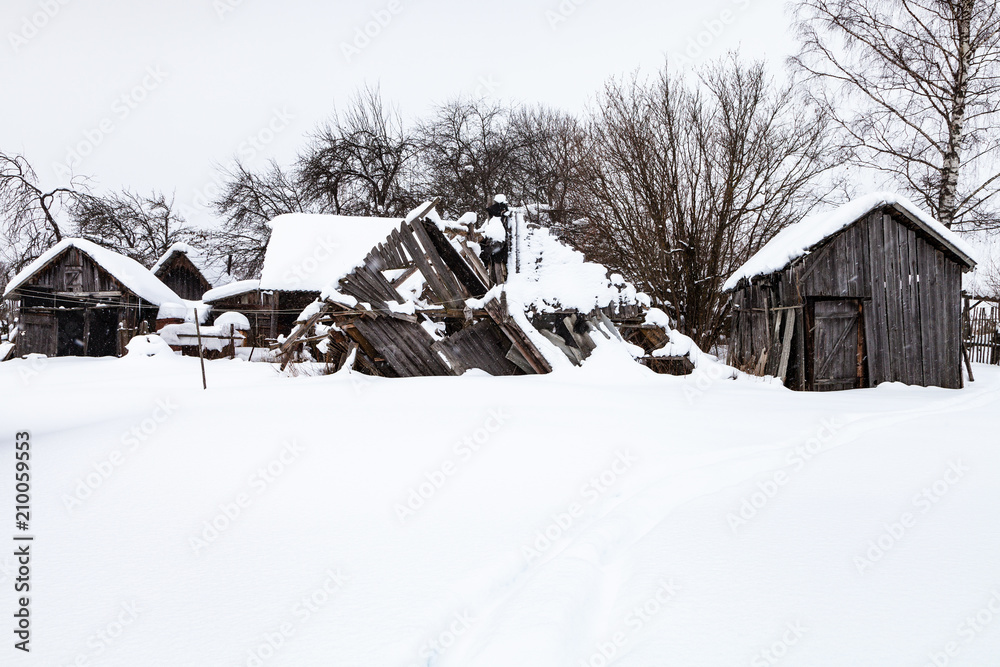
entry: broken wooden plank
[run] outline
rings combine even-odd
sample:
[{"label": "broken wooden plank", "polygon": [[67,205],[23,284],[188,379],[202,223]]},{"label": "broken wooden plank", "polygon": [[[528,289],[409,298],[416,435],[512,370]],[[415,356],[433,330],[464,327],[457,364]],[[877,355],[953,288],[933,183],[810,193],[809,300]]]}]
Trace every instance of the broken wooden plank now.
[{"label": "broken wooden plank", "polygon": [[785,326],[780,359],[777,375],[784,384],[786,379],[792,341],[792,336],[796,320],[795,314],[796,310],[792,309],[784,310],[785,314]]},{"label": "broken wooden plank", "polygon": [[439,253],[428,233],[427,226],[422,219],[416,219],[409,225],[424,251],[424,256],[445,285],[455,300],[462,301],[472,295],[469,291],[458,279]]},{"label": "broken wooden plank", "polygon": [[509,313],[505,295],[501,294],[500,298],[493,298],[483,306],[486,311],[508,337],[535,373],[543,374],[551,372],[551,366],[542,354],[513,319]]}]

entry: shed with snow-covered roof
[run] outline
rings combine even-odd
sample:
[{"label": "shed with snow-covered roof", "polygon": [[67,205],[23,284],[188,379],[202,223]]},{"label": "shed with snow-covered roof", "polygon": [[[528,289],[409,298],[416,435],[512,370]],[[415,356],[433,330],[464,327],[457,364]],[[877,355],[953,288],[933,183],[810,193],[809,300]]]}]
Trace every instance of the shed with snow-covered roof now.
[{"label": "shed with snow-covered roof", "polygon": [[955,388],[962,387],[961,289],[962,273],[976,267],[972,249],[960,237],[907,200],[891,193],[877,193],[855,200],[831,212],[804,219],[780,232],[729,279],[723,288],[731,293],[732,325],[728,349],[729,363],[748,372],[780,376],[789,388],[819,391],[869,387],[892,381],[916,385]]},{"label": "shed with snow-covered roof", "polygon": [[132,336],[142,330],[154,331],[159,306],[182,301],[175,293],[138,262],[84,239],[68,238],[61,241],[37,258],[12,279],[3,297],[16,303],[18,335],[16,341],[16,354],[40,353],[49,356],[107,356],[125,354],[124,346]]},{"label": "shed with snow-covered roof", "polygon": [[207,291],[229,283],[232,279],[223,260],[210,257],[202,251],[181,241],[170,246],[151,269],[152,273],[177,294],[184,299],[197,301],[202,299],[202,295]]}]

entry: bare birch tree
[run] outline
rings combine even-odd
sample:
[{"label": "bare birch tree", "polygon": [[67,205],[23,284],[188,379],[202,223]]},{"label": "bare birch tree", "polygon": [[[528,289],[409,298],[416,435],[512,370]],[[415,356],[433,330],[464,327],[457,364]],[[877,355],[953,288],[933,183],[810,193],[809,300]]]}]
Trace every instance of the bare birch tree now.
[{"label": "bare birch tree", "polygon": [[804,0],[797,8],[797,26],[803,48],[791,62],[820,85],[815,87],[816,98],[830,111],[844,131],[847,145],[854,149],[856,164],[884,171],[946,225],[965,222],[993,225],[998,223],[992,200],[1000,189],[1000,116],[1000,11],[995,0]]}]

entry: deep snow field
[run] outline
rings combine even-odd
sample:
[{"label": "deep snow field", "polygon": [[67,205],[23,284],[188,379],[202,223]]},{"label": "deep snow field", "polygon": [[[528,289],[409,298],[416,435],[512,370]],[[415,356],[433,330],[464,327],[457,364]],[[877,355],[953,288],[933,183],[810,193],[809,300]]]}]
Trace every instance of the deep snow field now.
[{"label": "deep snow field", "polygon": [[760,380],[657,376],[605,347],[581,367],[535,377],[378,379],[345,372],[326,377],[282,374],[271,365],[228,360],[207,362],[208,391],[202,391],[197,359],[167,356],[115,359],[22,359],[0,364],[0,511],[5,518],[1,541],[14,545],[14,433],[28,429],[32,444],[31,653],[14,650],[13,545],[0,549],[2,665],[227,666],[329,665],[362,666],[802,666],[997,665],[1000,651],[1000,368],[974,366],[977,381],[961,391],[893,385],[833,394],[798,394]]}]

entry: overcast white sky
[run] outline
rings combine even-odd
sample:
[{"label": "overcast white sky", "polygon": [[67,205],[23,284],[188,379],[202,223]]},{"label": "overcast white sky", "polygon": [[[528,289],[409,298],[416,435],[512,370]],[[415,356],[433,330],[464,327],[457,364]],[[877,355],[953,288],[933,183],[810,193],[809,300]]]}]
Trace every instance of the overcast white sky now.
[{"label": "overcast white sky", "polygon": [[[212,224],[212,219],[199,203],[212,192],[215,164],[228,162],[239,152],[256,167],[272,156],[285,164],[293,158],[305,134],[366,82],[380,84],[384,95],[412,117],[457,94],[488,94],[501,98],[582,110],[607,77],[635,70],[655,71],[667,56],[676,61],[685,54],[700,62],[735,48],[748,57],[766,58],[777,72],[794,46],[784,0],[712,0],[676,2],[648,0],[510,0],[488,4],[456,0],[365,0],[353,2],[306,0],[176,0],[152,3],[133,0],[2,0],[0,58],[0,149],[26,155],[47,187],[65,182],[65,164],[71,163],[74,173],[91,176],[96,190],[126,188],[172,190],[193,223]],[[367,26],[372,38],[357,37]]]}]

